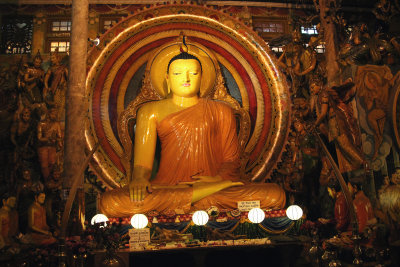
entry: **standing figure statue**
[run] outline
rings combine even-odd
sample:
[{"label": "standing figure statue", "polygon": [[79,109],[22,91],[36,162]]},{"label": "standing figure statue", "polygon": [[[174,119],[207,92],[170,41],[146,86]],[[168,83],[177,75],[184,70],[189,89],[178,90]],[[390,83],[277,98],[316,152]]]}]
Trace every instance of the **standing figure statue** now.
[{"label": "standing figure statue", "polygon": [[48,110],[48,111],[44,119],[38,124],[37,131],[38,147],[37,149],[42,173],[45,183],[47,183],[50,177],[51,172],[57,161],[57,151],[62,149],[62,135],[60,122],[57,121],[57,108],[52,108]]},{"label": "standing figure statue", "polygon": [[65,121],[65,97],[67,85],[68,75],[68,70],[67,66],[61,63],[61,58],[57,51],[56,51],[51,54],[51,67],[47,71],[44,80],[44,88],[43,95],[45,102],[49,105],[55,106],[57,110],[58,116],[59,121]]},{"label": "standing figure statue", "polygon": [[[179,210],[187,213],[191,210],[206,209],[212,206],[229,209],[237,209],[237,201],[260,201],[260,208],[283,208],[285,204],[285,193],[279,185],[270,183],[258,184],[245,184],[240,179],[240,171],[239,144],[236,132],[236,121],[231,107],[227,104],[201,96],[209,77],[202,74],[215,69],[215,65],[190,53],[184,39],[180,48],[176,43],[173,47],[161,49],[155,61],[160,59],[160,69],[153,70],[155,77],[161,81],[165,81],[168,87],[169,96],[161,100],[146,103],[139,108],[137,115],[132,169],[128,187],[113,190],[103,193],[99,207],[102,212],[108,216],[121,217],[130,216],[135,213],[156,210],[163,214]],[[161,144],[161,159],[156,177],[150,181],[153,166],[157,137],[159,137]]]},{"label": "standing figure statue", "polygon": [[27,67],[23,77],[24,84],[24,88],[21,96],[23,105],[32,109],[37,108],[43,101],[42,95],[44,83],[44,71],[41,66],[43,60],[42,59],[39,52],[38,52],[33,61],[33,66]]},{"label": "standing figure statue", "polygon": [[[314,126],[319,127],[322,133],[328,133],[329,141],[335,143],[340,172],[342,173],[349,172],[362,168],[365,163],[364,156],[360,149],[361,145],[361,139],[357,123],[353,114],[353,110],[349,103],[354,96],[355,92],[354,83],[349,80],[339,86],[334,86],[331,88],[324,88],[322,80],[314,79],[310,85],[310,91],[314,102],[310,105],[317,110],[317,116]],[[323,121],[327,122],[327,128]]]},{"label": "standing figure statue", "polygon": [[315,69],[317,62],[316,54],[314,50],[313,51],[314,47],[313,43],[308,49],[304,48],[301,36],[301,32],[297,30],[294,30],[291,36],[291,42],[287,44],[283,47],[283,52],[278,59],[278,63],[290,77],[292,85],[291,90],[293,95],[302,95],[303,93],[301,90],[306,82],[308,74]]},{"label": "standing figure statue", "polygon": [[19,115],[18,113],[18,118],[13,124],[11,128],[11,142],[15,145],[14,156],[14,165],[16,169],[27,163],[33,163],[36,154],[34,148],[34,129],[33,122],[31,116],[31,110],[26,106]]}]

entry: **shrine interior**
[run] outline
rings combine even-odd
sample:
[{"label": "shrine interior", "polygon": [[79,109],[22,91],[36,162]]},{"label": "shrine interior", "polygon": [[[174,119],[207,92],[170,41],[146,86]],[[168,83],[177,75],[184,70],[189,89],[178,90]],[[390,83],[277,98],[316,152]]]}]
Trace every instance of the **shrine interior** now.
[{"label": "shrine interior", "polygon": [[110,0],[0,0],[0,266],[245,266],[251,264],[272,266],[400,266],[400,42],[400,0],[360,0],[184,1]]}]

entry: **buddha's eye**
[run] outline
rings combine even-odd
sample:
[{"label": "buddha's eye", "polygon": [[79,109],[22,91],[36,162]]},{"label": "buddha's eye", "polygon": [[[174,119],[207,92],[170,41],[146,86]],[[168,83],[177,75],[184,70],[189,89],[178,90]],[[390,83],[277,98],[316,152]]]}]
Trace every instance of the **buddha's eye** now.
[{"label": "buddha's eye", "polygon": [[190,74],[194,75],[198,75],[198,72],[193,72]]},{"label": "buddha's eye", "polygon": [[173,75],[180,75],[182,73],[180,72],[173,72]]}]

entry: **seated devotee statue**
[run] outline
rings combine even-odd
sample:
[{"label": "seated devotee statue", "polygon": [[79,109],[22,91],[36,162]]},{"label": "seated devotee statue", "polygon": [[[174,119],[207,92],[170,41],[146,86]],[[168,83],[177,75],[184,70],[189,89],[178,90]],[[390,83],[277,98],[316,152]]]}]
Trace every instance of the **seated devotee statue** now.
[{"label": "seated devotee statue", "polygon": [[[119,217],[130,216],[136,213],[144,213],[154,210],[166,214],[179,211],[186,213],[195,210],[206,209],[213,205],[223,209],[237,209],[237,201],[260,201],[260,207],[266,209],[279,209],[285,207],[285,193],[281,187],[274,183],[254,184],[246,184],[240,178],[240,148],[237,135],[236,121],[233,110],[228,104],[206,97],[202,97],[202,92],[205,81],[208,77],[204,77],[205,72],[209,71],[209,66],[189,51],[187,46],[181,46],[180,53],[177,48],[174,56],[170,53],[163,72],[167,71],[165,78],[168,90],[168,96],[161,100],[148,102],[139,107],[136,117],[136,126],[132,166],[131,171],[127,173],[129,180],[129,185],[124,188],[111,190],[103,193],[100,203],[100,210],[108,216]],[[157,137],[161,144],[161,155],[158,172],[154,179],[150,180],[154,161]],[[157,70],[158,75],[162,72]]]},{"label": "seated devotee statue", "polygon": [[28,213],[28,233],[26,237],[27,242],[37,245],[48,245],[56,242],[56,240],[53,236],[52,232],[50,232],[50,228],[47,223],[46,210],[44,206],[45,199],[46,195],[42,192],[38,192],[35,196],[35,200],[29,208]]},{"label": "seated devotee statue", "polygon": [[16,204],[16,196],[12,195],[5,194],[2,198],[3,205],[0,209],[0,250],[4,247],[11,246],[17,246],[13,239],[18,233],[18,215],[14,208]]}]

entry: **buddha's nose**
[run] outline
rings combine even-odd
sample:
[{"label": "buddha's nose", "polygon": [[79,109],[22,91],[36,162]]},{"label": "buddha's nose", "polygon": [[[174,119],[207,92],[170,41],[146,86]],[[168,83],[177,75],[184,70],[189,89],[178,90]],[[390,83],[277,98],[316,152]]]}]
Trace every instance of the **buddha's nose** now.
[{"label": "buddha's nose", "polygon": [[186,81],[190,81],[190,77],[189,72],[190,71],[186,72]]}]

